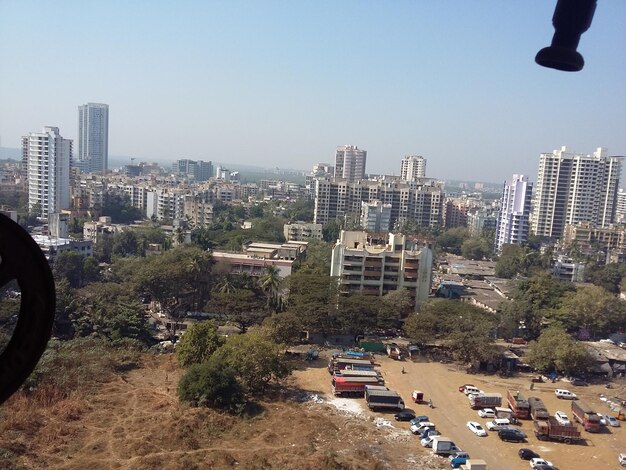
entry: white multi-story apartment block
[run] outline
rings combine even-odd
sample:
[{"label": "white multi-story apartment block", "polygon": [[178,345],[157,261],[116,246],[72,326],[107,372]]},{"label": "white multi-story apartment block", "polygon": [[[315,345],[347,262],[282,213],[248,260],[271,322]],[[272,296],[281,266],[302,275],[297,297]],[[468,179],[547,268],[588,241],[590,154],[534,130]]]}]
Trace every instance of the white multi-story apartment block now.
[{"label": "white multi-story apartment block", "polygon": [[401,162],[401,179],[407,181],[412,181],[417,179],[426,177],[426,160],[423,156],[410,155],[404,157]]},{"label": "white multi-story apartment block", "polygon": [[79,114],[78,137],[78,153],[75,165],[85,172],[106,173],[108,166],[108,141],[109,119],[109,108],[107,104],[95,103],[88,103],[78,107]]},{"label": "white multi-story apartment block", "polygon": [[367,152],[353,145],[345,145],[337,148],[336,152],[334,174],[335,178],[342,178],[350,182],[353,182],[365,179],[366,158]]},{"label": "white multi-story apartment block", "polygon": [[192,227],[205,227],[213,224],[214,218],[214,205],[212,197],[204,197],[204,195],[195,195],[187,194],[184,198],[184,217]]},{"label": "white multi-story apartment block", "polygon": [[345,294],[356,293],[367,295],[381,296],[395,290],[407,289],[416,307],[427,299],[431,289],[433,256],[431,248],[425,246],[419,247],[415,241],[407,240],[405,235],[389,233],[384,240],[371,240],[366,232],[350,231],[341,231],[340,238],[333,248],[331,262],[331,276],[339,277],[340,291]]},{"label": "white multi-story apartment block", "polygon": [[45,127],[41,133],[30,133],[22,139],[23,147],[23,155],[27,155],[28,203],[29,211],[38,205],[41,209],[40,216],[47,217],[51,214],[59,212],[70,207],[70,165],[72,154],[72,141],[61,136],[57,127]]},{"label": "white multi-story apartment block", "polygon": [[553,152],[541,154],[537,182],[534,189],[531,218],[531,232],[537,235],[558,238],[562,236],[566,224],[576,224],[580,222],[587,222],[603,227],[613,222],[615,215],[619,181],[621,170],[621,157],[608,157],[606,149],[598,148],[592,156],[568,152],[566,146]]},{"label": "white multi-story apartment block", "polygon": [[411,221],[422,227],[432,227],[441,226],[442,220],[442,206],[444,197],[443,184],[433,179],[425,178],[414,182],[382,181],[365,180],[354,182],[338,179],[333,181],[323,180],[316,180],[314,222],[324,224],[333,219],[349,219],[355,222],[359,221],[363,202],[380,201],[384,204],[391,204],[390,226],[400,223]]},{"label": "white multi-story apartment block", "polygon": [[363,201],[361,205],[360,226],[365,230],[371,232],[388,232],[390,229],[392,205],[387,203],[386,205],[380,201],[367,202]]},{"label": "white multi-story apartment block", "polygon": [[521,244],[527,241],[529,233],[532,196],[532,183],[528,182],[528,177],[523,175],[513,175],[512,179],[504,183],[503,193],[501,201],[501,208],[496,227],[495,248],[496,252],[500,252],[504,244]]}]

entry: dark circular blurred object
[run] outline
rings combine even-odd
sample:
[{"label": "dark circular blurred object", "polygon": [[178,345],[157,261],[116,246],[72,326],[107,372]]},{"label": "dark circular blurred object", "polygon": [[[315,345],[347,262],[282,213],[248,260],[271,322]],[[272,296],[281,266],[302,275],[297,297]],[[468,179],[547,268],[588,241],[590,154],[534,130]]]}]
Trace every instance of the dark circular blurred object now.
[{"label": "dark circular blurred object", "polygon": [[598,0],[558,0],[552,20],[555,30],[552,41],[550,46],[542,49],[538,52],[535,58],[536,63],[542,66],[569,72],[580,71],[584,66],[584,59],[577,49],[582,34],[590,28]]},{"label": "dark circular blurred object", "polygon": [[25,230],[6,216],[0,214],[0,287],[15,279],[21,290],[21,300],[19,316],[12,337],[0,357],[0,404],[10,397],[24,382],[32,372],[44,351],[51,334],[55,312],[55,289],[53,277],[47,261],[37,244]]}]

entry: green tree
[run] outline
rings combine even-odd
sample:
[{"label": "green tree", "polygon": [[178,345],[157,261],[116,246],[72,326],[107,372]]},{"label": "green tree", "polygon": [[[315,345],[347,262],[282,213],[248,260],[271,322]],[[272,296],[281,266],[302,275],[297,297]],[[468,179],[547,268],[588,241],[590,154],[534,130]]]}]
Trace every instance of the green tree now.
[{"label": "green tree", "polygon": [[613,263],[600,267],[591,264],[586,267],[586,278],[595,285],[601,287],[610,292],[616,294],[620,293],[620,287],[622,280],[626,275],[626,263]]},{"label": "green tree", "polygon": [[575,332],[581,329],[588,331],[592,338],[602,337],[626,327],[626,309],[623,302],[601,287],[595,286],[579,287],[575,292],[568,292],[563,299],[561,308],[556,311],[554,317],[570,332]]},{"label": "green tree", "polygon": [[490,257],[492,253],[492,248],[491,243],[487,240],[483,238],[475,237],[466,239],[462,244],[461,249],[462,256],[468,259],[475,260],[481,260]]},{"label": "green tree", "polygon": [[578,375],[587,372],[591,367],[594,361],[592,357],[584,345],[576,341],[562,329],[556,326],[551,326],[542,332],[538,340],[529,342],[529,347],[526,356],[528,363],[539,371],[545,373],[554,371],[568,375]]},{"label": "green tree", "polygon": [[83,262],[83,275],[85,283],[90,283],[99,281],[100,277],[100,272],[97,260],[93,257],[89,256],[90,257],[84,257]]},{"label": "green tree", "polygon": [[302,323],[298,315],[292,312],[280,312],[265,318],[262,324],[262,331],[265,336],[276,343],[289,345],[297,342],[300,340],[302,333]]},{"label": "green tree", "polygon": [[208,360],[211,355],[222,345],[224,341],[217,331],[217,326],[214,321],[205,321],[195,324],[189,327],[178,343],[176,350],[177,357],[180,364],[185,367]]},{"label": "green tree", "polygon": [[225,409],[231,412],[240,413],[245,405],[245,398],[243,390],[237,379],[233,370],[215,362],[206,362],[192,365],[179,381],[178,388],[178,394],[180,399],[197,406],[207,406]]},{"label": "green tree", "polygon": [[277,267],[273,265],[270,265],[265,268],[265,274],[258,280],[262,289],[267,297],[267,305],[273,308],[277,311],[280,310],[281,304],[281,300],[279,295],[280,291],[281,280],[280,273]]},{"label": "green tree", "polygon": [[340,232],[342,228],[341,222],[337,219],[331,219],[324,225],[322,229],[323,235],[323,241],[334,243],[339,237]]},{"label": "green tree", "polygon": [[466,228],[459,227],[449,229],[440,234],[436,239],[438,246],[440,246],[443,251],[459,255],[461,254],[461,248],[465,240],[469,238],[469,234]]},{"label": "green tree", "polygon": [[288,310],[298,315],[302,320],[304,328],[328,333],[338,328],[337,317],[338,287],[337,280],[327,274],[312,269],[301,269],[289,277],[289,287]]},{"label": "green tree", "polygon": [[55,279],[66,279],[72,288],[77,288],[82,287],[84,275],[83,256],[82,256],[74,251],[69,250],[61,253],[55,257],[53,265],[53,272]]},{"label": "green tree", "polygon": [[125,194],[120,194],[109,192],[105,194],[102,209],[102,214],[111,217],[113,223],[131,223],[144,217],[142,211],[132,206],[131,201],[129,196]]},{"label": "green tree", "polygon": [[151,343],[151,337],[146,319],[144,307],[137,301],[133,292],[125,286],[116,283],[109,282],[105,283],[93,283],[81,289],[75,291],[75,296],[70,314],[70,318],[73,330],[77,336],[93,336],[116,340],[127,338],[135,339],[147,344]]},{"label": "green tree", "polygon": [[517,281],[516,286],[511,294],[512,300],[501,305],[501,323],[518,325],[522,330],[515,332],[515,336],[522,336],[528,339],[534,339],[538,337],[545,319],[553,316],[554,310],[560,308],[563,297],[566,293],[575,289],[571,283],[556,279],[546,272],[538,272],[529,278]]},{"label": "green tree", "polygon": [[409,315],[406,319],[403,326],[404,334],[413,342],[420,346],[421,346],[431,343],[434,339],[434,333],[436,332],[437,318],[433,313],[420,313],[422,312]]},{"label": "green tree", "polygon": [[250,326],[260,324],[269,314],[262,296],[253,290],[247,289],[236,288],[227,292],[214,292],[212,298],[207,304],[206,309],[211,312],[215,312],[221,314],[226,319],[238,325],[242,333],[245,333]]},{"label": "green tree", "polygon": [[291,372],[291,367],[285,356],[283,347],[268,339],[261,332],[251,332],[229,337],[223,346],[218,349],[207,362],[231,368],[247,393],[263,393],[270,382],[287,377]]}]

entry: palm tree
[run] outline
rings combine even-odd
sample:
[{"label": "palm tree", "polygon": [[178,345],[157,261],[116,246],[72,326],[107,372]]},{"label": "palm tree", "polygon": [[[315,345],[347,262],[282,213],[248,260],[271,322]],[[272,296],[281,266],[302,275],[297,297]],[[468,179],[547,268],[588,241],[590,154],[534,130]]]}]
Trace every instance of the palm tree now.
[{"label": "palm tree", "polygon": [[277,307],[280,305],[279,292],[281,281],[278,268],[274,265],[270,265],[265,268],[265,274],[260,279],[260,285],[266,294],[268,300],[268,304]]},{"label": "palm tree", "polygon": [[185,234],[182,228],[181,227],[177,227],[174,232],[173,237],[176,244],[180,245],[184,243],[185,241]]}]

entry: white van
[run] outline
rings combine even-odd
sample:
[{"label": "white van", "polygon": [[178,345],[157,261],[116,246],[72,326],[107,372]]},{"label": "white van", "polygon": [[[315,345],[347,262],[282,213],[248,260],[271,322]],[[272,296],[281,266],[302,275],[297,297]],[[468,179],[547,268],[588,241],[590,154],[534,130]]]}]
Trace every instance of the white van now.
[{"label": "white van", "polygon": [[465,395],[470,396],[468,395],[474,394],[478,394],[482,392],[477,388],[473,386],[465,386],[464,391]]},{"label": "white van", "polygon": [[573,400],[577,398],[577,396],[573,393],[568,390],[564,389],[556,389],[555,392],[556,397],[560,399],[569,399]]},{"label": "white van", "polygon": [[509,419],[505,418],[498,418],[493,420],[486,423],[486,426],[488,430],[493,431],[498,431],[509,426],[511,424]]}]

